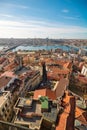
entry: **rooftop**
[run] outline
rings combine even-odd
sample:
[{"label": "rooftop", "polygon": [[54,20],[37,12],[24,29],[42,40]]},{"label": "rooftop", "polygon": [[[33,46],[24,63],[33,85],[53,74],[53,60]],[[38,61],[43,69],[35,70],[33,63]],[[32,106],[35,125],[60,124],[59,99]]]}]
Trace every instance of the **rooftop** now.
[{"label": "rooftop", "polygon": [[28,71],[23,71],[23,73],[21,73],[19,77],[22,79],[26,79],[25,80],[26,83],[27,79],[31,79],[36,75],[41,72],[33,70],[26,70]]},{"label": "rooftop", "polygon": [[32,102],[32,100],[30,99],[21,98],[18,103],[18,107],[23,108],[24,106],[29,107],[31,106]]},{"label": "rooftop", "polygon": [[80,100],[76,100],[76,105],[80,108],[86,110],[87,108],[86,103],[84,101]]},{"label": "rooftop", "polygon": [[56,99],[56,95],[55,92],[49,89],[38,89],[40,90],[35,90],[34,93],[34,97],[33,98],[37,100],[38,100],[39,96],[46,96],[50,99],[55,100]]},{"label": "rooftop", "polygon": [[82,75],[78,75],[77,78],[79,81],[85,84],[87,84],[87,77],[86,77]]},{"label": "rooftop", "polygon": [[66,130],[64,129],[69,130],[74,130],[74,120],[75,116],[74,118],[75,108],[75,97],[73,96],[69,96],[67,92],[65,94],[65,99],[64,97],[63,102],[64,106],[63,104],[64,109],[61,115],[60,116],[58,124],[56,128],[56,130]]},{"label": "rooftop", "polygon": [[[56,123],[57,118],[59,111],[58,109],[57,111],[57,107],[53,105],[52,101],[50,101],[49,102],[48,97],[40,97],[40,99],[38,100],[32,100],[32,105],[30,105],[31,103],[31,99],[19,98],[17,102],[16,103],[14,110],[18,113],[15,114],[17,115],[14,121],[14,123],[23,125],[23,124],[27,126],[32,129],[38,128],[36,129],[40,130],[39,129],[41,125],[41,123],[43,119],[46,120],[47,120],[52,123]],[[27,101],[29,105],[26,106],[25,104]],[[42,109],[46,109],[48,111],[42,111]],[[17,110],[19,111],[16,111]]]},{"label": "rooftop", "polygon": [[75,118],[79,120],[82,124],[86,124],[87,126],[87,117],[86,119],[87,115],[87,112],[77,107],[76,106],[75,117]]},{"label": "rooftop", "polygon": [[[39,128],[40,126],[42,116],[41,111],[41,104],[34,100],[32,102],[32,106],[30,106],[30,102],[27,101],[31,101],[28,99],[26,99],[26,100],[22,98],[19,98],[19,101],[16,107],[18,107],[22,106],[22,108],[20,112],[18,113],[16,118],[15,119],[14,123],[23,125],[24,124],[25,125],[26,124],[29,128],[34,129],[35,128]],[[26,106],[23,104],[27,103],[28,102],[28,105]]]},{"label": "rooftop", "polygon": [[49,106],[48,101],[48,97],[42,97],[42,95],[39,99],[41,103],[41,108],[43,109],[47,109],[48,111]]},{"label": "rooftop", "polygon": [[15,72],[17,75],[23,75],[21,74],[25,73],[29,71],[26,67],[22,67],[21,69]]},{"label": "rooftop", "polygon": [[11,77],[3,76],[1,77],[0,78],[0,88],[2,88],[6,86],[8,84],[12,78]]},{"label": "rooftop", "polygon": [[62,97],[64,93],[65,89],[66,90],[69,83],[69,80],[64,78],[62,78],[59,82],[55,91],[56,93],[56,97]]},{"label": "rooftop", "polygon": [[0,64],[1,64],[7,59],[5,57],[0,57]]},{"label": "rooftop", "polygon": [[47,72],[51,72],[52,74],[52,71],[55,75],[56,73],[59,74],[69,74],[69,69],[65,68],[52,67],[51,66],[47,68],[49,69],[47,70],[51,70]]},{"label": "rooftop", "polygon": [[19,65],[16,63],[15,64],[12,60],[12,62],[8,64],[8,65],[4,67],[4,70],[6,71],[10,70],[8,71],[13,70]]},{"label": "rooftop", "polygon": [[16,92],[14,91],[19,91],[19,87],[21,87],[21,80],[20,80],[17,78],[12,78],[12,80],[8,83],[10,84],[7,84],[4,88],[5,91],[10,91],[12,93]]},{"label": "rooftop", "polygon": [[2,77],[3,76],[12,77],[12,78],[17,76],[13,73],[15,72],[10,71],[6,71],[0,76]]},{"label": "rooftop", "polygon": [[48,66],[50,67],[46,67],[48,68],[47,73],[48,80],[49,79],[59,81],[60,79],[67,76],[70,72],[70,70],[66,68],[60,68],[56,66],[57,67],[53,66]]},{"label": "rooftop", "polygon": [[57,116],[58,118],[59,109],[58,111],[55,107],[51,109],[51,112],[46,113],[48,112],[43,112],[43,114],[44,118],[50,122],[56,123],[57,121]]}]

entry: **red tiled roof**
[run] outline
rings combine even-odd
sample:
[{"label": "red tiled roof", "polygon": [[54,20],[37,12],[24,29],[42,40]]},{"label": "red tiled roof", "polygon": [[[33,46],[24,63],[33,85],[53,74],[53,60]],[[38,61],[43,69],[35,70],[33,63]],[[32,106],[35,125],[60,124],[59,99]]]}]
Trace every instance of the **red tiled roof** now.
[{"label": "red tiled roof", "polygon": [[0,60],[0,64],[2,64],[6,59],[7,58],[1,57]]},{"label": "red tiled roof", "polygon": [[57,64],[63,66],[65,66],[66,68],[70,65],[68,64],[71,64],[71,61],[69,60],[62,60],[64,59],[60,60],[62,59],[55,60],[51,58],[46,58],[42,61],[45,62],[47,64]]},{"label": "red tiled roof", "polygon": [[52,91],[49,89],[41,89],[39,90],[35,90],[34,93],[34,97],[33,98],[37,100],[39,96],[46,96],[50,99],[55,100],[56,99],[56,95],[54,91]]},{"label": "red tiled roof", "polygon": [[17,67],[18,65],[15,63],[13,62],[3,68],[6,70],[12,70],[12,69]]},{"label": "red tiled roof", "polygon": [[84,114],[80,115],[77,119],[81,121],[82,123],[87,125],[87,113],[82,113]]},{"label": "red tiled roof", "polygon": [[2,74],[1,75],[0,77],[4,76],[11,77],[12,77],[12,78],[16,76],[14,73],[15,72],[10,71],[6,71]]},{"label": "red tiled roof", "polygon": [[66,69],[67,68],[71,69],[72,65],[72,63],[70,62],[68,62],[63,65]]},{"label": "red tiled roof", "polygon": [[76,119],[80,120],[83,124],[87,124],[87,112],[77,107],[76,106],[75,117]]},{"label": "red tiled roof", "polygon": [[61,69],[57,67],[53,66],[54,67],[49,66],[48,68],[52,71],[51,72],[59,74],[69,74],[70,70],[69,72],[69,69],[65,69],[63,68]]},{"label": "red tiled roof", "polygon": [[62,76],[58,76],[58,74],[56,74],[48,72],[47,74],[47,78],[51,80],[54,80],[59,81],[61,77]]},{"label": "red tiled roof", "polygon": [[48,79],[55,80],[59,80],[64,77],[64,76],[69,74],[70,70],[69,72],[69,69],[62,69],[64,68],[61,69],[57,67],[50,67],[52,66],[48,67],[50,71],[47,72],[47,75]]},{"label": "red tiled roof", "polygon": [[67,120],[68,114],[67,113],[63,113],[60,115],[59,122],[56,127],[56,130],[65,130],[66,122],[66,118]]},{"label": "red tiled roof", "polygon": [[0,77],[0,88],[2,88],[6,86],[10,81],[12,78],[10,77],[9,77],[4,76]]},{"label": "red tiled roof", "polygon": [[74,122],[75,108],[75,97],[71,96],[68,96],[67,92],[66,95],[63,101],[65,105],[65,107],[63,108],[65,108],[63,112],[60,116],[58,124],[56,127],[56,130],[74,130]]}]

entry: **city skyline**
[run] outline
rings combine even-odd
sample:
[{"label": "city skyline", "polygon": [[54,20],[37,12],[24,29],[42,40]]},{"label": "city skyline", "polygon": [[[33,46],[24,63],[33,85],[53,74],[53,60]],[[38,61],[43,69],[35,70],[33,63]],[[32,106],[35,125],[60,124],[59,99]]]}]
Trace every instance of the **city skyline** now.
[{"label": "city skyline", "polygon": [[10,37],[17,38],[47,38],[45,37],[54,38],[60,38],[81,39],[87,39],[87,13],[86,15],[87,1],[85,0],[55,0],[55,3],[54,0],[27,0],[23,1],[19,0],[12,1],[14,0],[1,0],[0,3],[0,38],[12,38]]}]

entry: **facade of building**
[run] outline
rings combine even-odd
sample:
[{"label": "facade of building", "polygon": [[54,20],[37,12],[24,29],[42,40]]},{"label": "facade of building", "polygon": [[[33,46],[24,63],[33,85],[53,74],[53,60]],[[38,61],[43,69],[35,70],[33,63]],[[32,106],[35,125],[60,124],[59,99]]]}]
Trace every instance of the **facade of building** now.
[{"label": "facade of building", "polygon": [[11,119],[13,115],[13,107],[15,103],[15,101],[16,101],[19,94],[20,87],[21,85],[21,81],[17,78],[18,77],[12,74],[14,73],[10,72],[6,72],[2,74],[0,78],[0,118],[4,121],[11,121]]},{"label": "facade of building", "polygon": [[12,117],[12,115],[11,115],[13,103],[12,102],[11,93],[8,91],[2,91],[4,92],[0,92],[0,119],[4,121],[10,121]]},{"label": "facade of building", "polygon": [[82,96],[85,94],[87,94],[87,78],[82,75],[79,75],[75,76],[75,75],[71,77],[70,80],[70,86],[69,84],[71,91],[73,89],[79,92],[79,95]]},{"label": "facade of building", "polygon": [[84,65],[82,68],[81,74],[82,74],[87,77],[87,65]]},{"label": "facade of building", "polygon": [[30,91],[34,90],[41,81],[41,76],[39,71],[32,71],[30,72],[25,74],[24,77],[23,83],[24,85],[24,90],[32,90]]}]

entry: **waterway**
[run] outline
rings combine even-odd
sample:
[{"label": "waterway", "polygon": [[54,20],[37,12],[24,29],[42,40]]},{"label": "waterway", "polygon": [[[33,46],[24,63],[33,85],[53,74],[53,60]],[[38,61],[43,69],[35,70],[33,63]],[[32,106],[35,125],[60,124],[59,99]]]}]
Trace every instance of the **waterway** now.
[{"label": "waterway", "polygon": [[49,50],[54,49],[52,50],[58,49],[62,49],[64,51],[72,51],[70,50],[78,51],[80,49],[77,48],[65,45],[53,45],[55,46],[52,45],[50,46],[19,46],[14,49],[13,50],[13,51],[24,50],[28,51],[28,50],[32,51],[35,50],[33,51],[38,50],[36,51],[41,50]]}]

